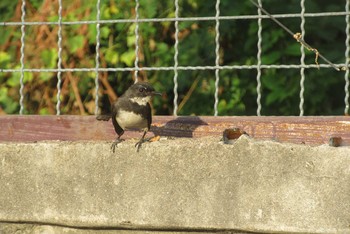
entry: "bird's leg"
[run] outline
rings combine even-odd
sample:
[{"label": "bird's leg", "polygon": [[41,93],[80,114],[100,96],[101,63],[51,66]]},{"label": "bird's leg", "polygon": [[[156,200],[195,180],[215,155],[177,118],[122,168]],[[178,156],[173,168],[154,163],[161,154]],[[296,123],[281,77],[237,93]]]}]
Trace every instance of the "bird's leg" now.
[{"label": "bird's leg", "polygon": [[119,143],[122,143],[120,142],[124,141],[124,139],[120,139],[121,135],[119,135],[117,139],[112,143],[111,148],[112,152],[115,153],[115,149]]},{"label": "bird's leg", "polygon": [[149,130],[144,130],[144,131],[143,135],[140,139],[135,145],[136,148],[137,146],[137,152],[139,152],[139,148],[140,149],[142,144],[146,141],[148,141],[144,139],[145,136],[148,131]]}]

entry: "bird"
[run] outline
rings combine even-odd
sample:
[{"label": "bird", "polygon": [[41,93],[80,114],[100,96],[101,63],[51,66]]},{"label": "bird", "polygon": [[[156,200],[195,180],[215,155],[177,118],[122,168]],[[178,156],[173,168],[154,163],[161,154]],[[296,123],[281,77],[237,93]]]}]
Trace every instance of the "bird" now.
[{"label": "bird", "polygon": [[139,141],[135,145],[138,153],[141,145],[145,142],[145,136],[150,129],[152,121],[152,116],[150,102],[152,97],[156,95],[163,95],[159,92],[156,92],[154,88],[150,84],[146,82],[137,82],[129,87],[122,96],[119,97],[116,101],[112,103],[111,108],[111,113],[106,115],[99,115],[95,118],[100,121],[109,121],[111,118],[117,137],[111,146],[111,149],[114,153],[117,146],[120,142],[124,141],[121,137],[126,129],[135,129],[142,130],[143,134]]}]

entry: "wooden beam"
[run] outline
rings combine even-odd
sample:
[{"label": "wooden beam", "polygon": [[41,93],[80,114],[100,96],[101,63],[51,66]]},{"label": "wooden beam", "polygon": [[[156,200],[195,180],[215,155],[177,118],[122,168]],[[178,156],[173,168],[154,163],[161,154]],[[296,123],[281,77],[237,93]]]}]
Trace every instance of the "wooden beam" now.
[{"label": "wooden beam", "polygon": [[[155,135],[174,137],[187,137],[222,136],[224,130],[231,128],[238,128],[243,131],[255,139],[270,140],[274,140],[280,142],[289,142],[293,143],[314,145],[327,144],[331,141],[340,146],[350,145],[350,117],[345,116],[309,117],[248,117],[244,116],[240,117],[224,117],[194,116],[183,117],[165,116],[154,116],[151,131]],[[104,140],[113,141],[116,136],[111,122],[97,121],[94,116],[41,116],[31,115],[27,116],[8,115],[4,116],[0,116],[0,141],[19,142],[31,142],[47,140],[65,140],[69,141],[86,140]],[[133,131],[126,131],[123,137],[124,139],[133,138],[139,138],[141,133]],[[153,136],[149,132],[148,136]]]}]

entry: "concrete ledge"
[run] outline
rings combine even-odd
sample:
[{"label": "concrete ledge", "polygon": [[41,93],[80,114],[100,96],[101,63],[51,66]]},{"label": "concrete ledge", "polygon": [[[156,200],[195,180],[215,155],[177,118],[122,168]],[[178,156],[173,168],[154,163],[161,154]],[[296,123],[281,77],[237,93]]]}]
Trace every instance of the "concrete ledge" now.
[{"label": "concrete ledge", "polygon": [[[3,234],[63,234],[61,233],[68,234],[150,234],[154,233],[159,234],[189,234],[188,231],[172,231],[166,230],[168,231],[152,230],[131,230],[109,229],[97,229],[79,228],[58,226],[48,225],[30,224],[6,223],[0,223],[0,233]],[[246,232],[240,232],[224,231],[220,232],[214,231],[213,232],[207,231],[191,231],[190,233],[195,234],[253,234]]]},{"label": "concrete ledge", "polygon": [[33,143],[0,143],[0,222],[22,222],[59,225],[70,227],[103,228],[119,228],[163,230],[237,230],[263,232],[350,233],[350,147],[333,148],[325,145],[314,147],[265,141],[256,141],[243,136],[231,145],[223,144],[218,137],[166,140],[144,144],[138,154],[134,147],[136,140],[128,140],[120,144],[115,154],[110,151],[111,142],[58,142],[54,141]]}]

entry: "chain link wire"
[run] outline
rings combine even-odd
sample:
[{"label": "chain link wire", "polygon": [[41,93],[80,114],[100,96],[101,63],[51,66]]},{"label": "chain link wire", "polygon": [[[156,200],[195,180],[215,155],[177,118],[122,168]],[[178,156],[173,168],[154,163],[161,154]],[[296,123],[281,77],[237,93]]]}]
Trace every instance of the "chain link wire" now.
[{"label": "chain link wire", "polygon": [[138,81],[138,75],[139,69],[138,71],[139,65],[139,4],[139,0],[135,0],[135,58],[134,65],[135,69],[134,73],[135,79],[135,83],[139,82]]},{"label": "chain link wire", "polygon": [[[95,91],[96,89],[95,96],[95,115],[97,115],[99,111],[99,73],[98,69],[100,65],[99,64],[99,59],[100,53],[99,55],[100,41],[100,25],[98,22],[96,25],[96,32],[97,30],[96,39],[96,48],[95,67],[96,69],[95,74],[96,72],[95,81]],[[100,0],[97,0],[96,9],[97,11],[96,16],[96,20],[99,21],[100,19]]]},{"label": "chain link wire", "polygon": [[[62,22],[62,25],[72,25],[95,24],[99,23],[102,24],[106,24],[129,23],[141,23],[164,22],[173,22],[177,21],[181,22],[196,21],[215,21],[217,17],[213,16],[209,16],[207,17],[196,17],[160,18],[151,18],[137,19],[139,20],[133,19],[120,19],[102,20],[98,21],[94,20],[69,21]],[[24,24],[25,26],[32,25],[59,25],[58,22],[33,21],[31,22],[23,22],[25,23],[17,22],[0,22],[0,26],[20,26]],[[265,19],[269,19],[269,16],[263,15],[260,17],[257,15],[240,15],[236,16],[221,16],[217,18],[220,20],[256,20],[260,18]],[[305,13],[304,17],[322,17],[341,16],[345,16],[349,13],[345,12],[333,12],[311,13]],[[293,13],[289,14],[273,14],[272,16],[277,19],[296,18],[300,18],[302,14],[298,13]]]},{"label": "chain link wire", "polygon": [[[300,70],[301,79],[300,80],[300,88],[299,99],[300,97],[299,109],[300,111],[299,116],[303,116],[304,114],[304,96],[305,86],[304,88],[305,80],[305,68],[301,67]],[[305,34],[305,16],[304,18],[305,10],[305,0],[301,0],[300,4],[301,8],[301,22],[300,26],[302,39],[304,38]],[[302,66],[305,65],[305,48],[303,44],[301,44],[300,51],[301,51],[301,55],[300,62]]]},{"label": "chain link wire", "polygon": [[[261,64],[262,44],[262,17],[261,19],[262,13],[260,8],[258,8],[258,17],[259,15],[258,22],[258,39],[257,46],[258,50],[257,55],[257,78],[256,76],[257,84],[256,90],[257,92],[257,116],[261,116],[261,108],[262,110],[261,101]],[[258,0],[258,3],[261,7],[262,5],[262,1],[260,0]]]},{"label": "chain link wire", "polygon": [[[300,116],[304,116],[305,69],[314,68],[335,68],[333,67],[349,68],[350,41],[350,5],[349,0],[346,0],[345,12],[335,12],[305,13],[305,0],[300,0],[301,12],[293,14],[276,14],[272,16],[275,18],[292,18],[301,17],[301,23],[300,25],[302,38],[305,34],[305,17],[345,16],[346,26],[346,50],[345,52],[346,60],[344,64],[336,64],[333,66],[329,64],[305,64],[305,52],[303,46],[300,47],[301,53],[300,64],[279,64],[267,65],[261,64],[262,44],[262,19],[271,18],[267,15],[262,15],[260,8],[257,15],[220,16],[220,0],[216,0],[216,12],[215,16],[205,17],[179,17],[179,4],[178,0],[174,0],[175,6],[175,18],[151,18],[139,19],[139,0],[135,0],[135,19],[124,19],[100,20],[100,0],[97,0],[97,11],[96,20],[86,21],[68,21],[62,22],[62,0],[58,0],[58,21],[54,22],[25,22],[26,12],[26,1],[22,0],[21,11],[21,22],[0,22],[0,26],[21,26],[20,68],[12,69],[6,69],[0,68],[0,72],[20,72],[20,78],[19,101],[20,109],[19,114],[23,114],[24,110],[24,85],[26,72],[53,72],[57,73],[57,95],[56,114],[60,116],[62,72],[96,72],[95,81],[96,90],[95,105],[95,115],[99,110],[98,106],[99,98],[99,72],[128,72],[133,71],[135,75],[135,82],[138,82],[138,72],[142,70],[145,71],[174,71],[174,110],[173,114],[177,116],[178,106],[178,72],[189,70],[215,70],[215,91],[214,116],[218,115],[220,70],[229,69],[257,69],[257,85],[256,89],[257,93],[257,115],[261,116],[261,73],[262,69],[299,69],[301,77],[300,82],[300,91],[299,95],[300,99],[299,107],[300,111]],[[220,35],[219,28],[221,20],[238,20],[242,19],[258,19],[257,65],[242,65],[220,66],[220,45],[219,41]],[[179,22],[184,22],[186,21],[215,21],[216,24],[215,29],[216,34],[215,39],[216,48],[215,49],[215,66],[179,66],[178,62],[179,48]],[[139,52],[140,48],[139,43],[140,37],[139,24],[143,22],[174,22],[175,26],[174,62],[174,66],[162,67],[139,67]],[[101,68],[99,60],[100,54],[99,50],[100,46],[100,28],[101,24],[114,24],[117,23],[135,23],[135,56],[134,67],[120,68]],[[96,47],[95,68],[62,68],[62,25],[80,25],[82,24],[96,24],[97,35],[96,36]],[[57,69],[37,68],[25,68],[24,58],[25,40],[25,27],[28,25],[58,25],[58,56]],[[345,115],[349,113],[349,88],[350,84],[349,77],[349,69],[345,70],[345,84],[344,88],[345,94],[344,100],[345,106],[344,111]],[[262,5],[262,0],[258,0],[258,4]]]},{"label": "chain link wire", "polygon": [[60,95],[61,97],[61,86],[62,80],[61,76],[62,70],[62,0],[57,1],[59,5],[58,14],[58,57],[57,69],[58,67],[57,76],[58,81],[57,84],[57,98],[56,111],[56,115],[60,115],[60,110],[61,100]]},{"label": "chain link wire", "polygon": [[[220,27],[220,22],[218,18],[220,15],[220,0],[217,0],[216,3],[215,9],[216,9],[216,16],[215,34],[216,32],[215,41],[216,46],[215,51],[215,56],[216,54],[215,64],[217,68],[219,66],[220,58],[220,41],[219,43],[220,36],[219,25]],[[217,116],[218,114],[218,107],[219,99],[218,95],[219,89],[219,79],[220,81],[219,72],[220,71],[219,69],[215,69],[215,95],[214,112],[214,116]]]},{"label": "chain link wire", "polygon": [[[178,66],[177,70],[185,71],[196,70],[217,70],[215,69],[224,70],[231,70],[235,69],[240,70],[250,70],[252,69],[257,70],[258,66],[256,65],[229,65],[217,66]],[[295,64],[281,64],[265,65],[263,64],[259,67],[262,69],[298,69],[303,68],[308,69],[323,68],[334,69],[332,65],[326,64],[309,64],[305,65]],[[139,68],[131,67],[109,68],[98,68],[98,72],[131,72],[136,70],[141,71],[174,71],[175,67],[173,66],[168,66],[166,67],[137,67]],[[57,71],[66,72],[95,72],[97,68],[63,68],[59,69],[39,68],[24,68],[23,71],[26,72],[59,72]],[[21,69],[4,69],[0,68],[0,72],[21,72]],[[334,64],[335,66],[340,67],[346,67],[346,64]],[[350,68],[350,65],[347,66]]]},{"label": "chain link wire", "polygon": [[24,98],[24,92],[23,94],[24,86],[24,58],[25,40],[25,25],[23,24],[25,21],[26,11],[25,13],[26,7],[26,1],[24,0],[22,0],[21,11],[21,23],[22,21],[21,30],[21,36],[20,61],[21,66],[20,71],[21,72],[20,79],[20,91],[19,89],[20,97],[20,103],[19,101],[20,106],[20,110],[19,114],[22,115],[24,111],[24,102],[23,104]]},{"label": "chain link wire", "polygon": [[[349,66],[350,46],[350,14],[350,0],[346,0],[346,6],[345,6],[347,14],[346,17],[346,36],[345,47],[346,45],[345,57],[346,61],[345,62],[347,67]],[[349,78],[349,70],[348,68],[345,72],[345,84],[344,89],[345,93],[344,104],[345,102],[344,114],[347,115],[349,114],[349,87],[350,83]]]},{"label": "chain link wire", "polygon": [[[178,47],[179,43],[179,21],[175,21],[175,35],[174,54],[174,76],[173,78],[174,86],[173,90],[174,94],[173,106],[174,104],[173,115],[176,116],[177,116],[178,106],[178,57],[179,51]],[[178,18],[179,18],[179,5],[178,0],[175,0],[175,17]]]}]

